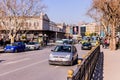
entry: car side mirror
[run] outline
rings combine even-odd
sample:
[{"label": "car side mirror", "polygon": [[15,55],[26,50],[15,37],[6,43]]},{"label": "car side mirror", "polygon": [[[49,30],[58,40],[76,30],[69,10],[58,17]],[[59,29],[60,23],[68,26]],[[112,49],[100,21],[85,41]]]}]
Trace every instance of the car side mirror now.
[{"label": "car side mirror", "polygon": [[50,50],[53,52],[55,50]]}]

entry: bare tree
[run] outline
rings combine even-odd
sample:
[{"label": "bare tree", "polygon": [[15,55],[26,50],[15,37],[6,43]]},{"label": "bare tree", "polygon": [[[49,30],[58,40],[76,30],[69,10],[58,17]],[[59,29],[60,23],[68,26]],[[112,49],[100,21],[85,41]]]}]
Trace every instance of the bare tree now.
[{"label": "bare tree", "polygon": [[44,8],[45,10],[45,4],[44,6],[41,2],[41,0],[0,0],[0,5],[1,3],[0,8],[0,19],[1,25],[5,31],[9,34],[9,38],[11,39],[11,43],[13,43],[16,36],[18,32],[22,31],[20,30],[24,30],[24,31],[28,29],[28,27],[23,24],[26,23],[27,18],[29,17],[36,16],[40,15],[40,14],[43,10]]},{"label": "bare tree", "polygon": [[[92,17],[92,18],[96,19],[101,22],[104,27],[104,28],[106,32],[106,34],[108,34],[107,29],[108,25],[110,27],[111,31],[110,36],[109,34],[110,38],[110,48],[111,50],[115,50],[116,48],[116,34],[115,33],[117,28],[120,23],[120,13],[119,15],[120,11],[120,0],[93,0],[92,6],[88,11],[88,15]],[[93,16],[94,12],[96,12],[99,14],[94,15]],[[97,18],[93,18],[95,17],[97,17]]]}]

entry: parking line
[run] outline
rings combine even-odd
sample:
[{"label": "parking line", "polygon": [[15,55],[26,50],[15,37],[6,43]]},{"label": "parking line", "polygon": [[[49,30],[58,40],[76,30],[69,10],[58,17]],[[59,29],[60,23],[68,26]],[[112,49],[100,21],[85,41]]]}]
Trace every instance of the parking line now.
[{"label": "parking line", "polygon": [[3,76],[14,72],[19,71],[32,66],[42,63],[48,61],[48,59],[47,59],[40,61],[26,66],[15,69],[4,73],[0,74],[0,76]]},{"label": "parking line", "polygon": [[30,60],[30,58],[25,58],[20,60],[8,62],[3,64],[3,65],[7,65],[16,63],[28,60]]},{"label": "parking line", "polygon": [[55,66],[55,68],[61,67],[59,66]]}]

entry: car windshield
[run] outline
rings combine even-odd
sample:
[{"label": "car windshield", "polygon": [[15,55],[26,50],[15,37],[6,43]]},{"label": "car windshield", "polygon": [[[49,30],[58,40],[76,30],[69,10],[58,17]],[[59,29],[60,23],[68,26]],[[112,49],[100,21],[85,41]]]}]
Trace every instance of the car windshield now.
[{"label": "car windshield", "polygon": [[90,43],[86,42],[85,43],[84,41],[83,46],[90,45]]},{"label": "car windshield", "polygon": [[34,45],[36,43],[34,42],[30,42],[26,44],[30,45]]},{"label": "car windshield", "polygon": [[11,44],[7,44],[7,46],[18,46],[18,43],[13,43]]},{"label": "car windshield", "polygon": [[54,50],[56,52],[71,52],[71,46],[56,46]]}]

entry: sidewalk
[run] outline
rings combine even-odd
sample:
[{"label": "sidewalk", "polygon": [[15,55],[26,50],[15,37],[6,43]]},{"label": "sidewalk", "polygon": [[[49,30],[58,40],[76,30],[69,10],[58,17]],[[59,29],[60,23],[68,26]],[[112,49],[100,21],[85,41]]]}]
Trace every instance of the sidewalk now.
[{"label": "sidewalk", "polygon": [[101,48],[101,50],[103,53],[103,80],[120,80],[120,49],[115,51],[110,51],[109,49],[105,49]]}]

